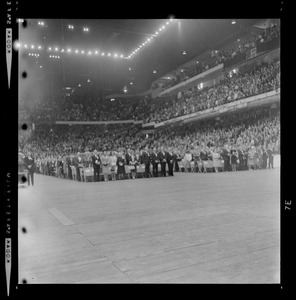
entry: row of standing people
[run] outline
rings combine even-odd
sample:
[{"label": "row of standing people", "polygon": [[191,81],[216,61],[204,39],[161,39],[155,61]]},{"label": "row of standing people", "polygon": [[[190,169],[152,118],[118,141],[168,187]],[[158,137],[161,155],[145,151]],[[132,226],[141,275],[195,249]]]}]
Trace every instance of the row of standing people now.
[{"label": "row of standing people", "polygon": [[258,146],[253,146],[248,149],[242,146],[237,147],[225,145],[223,149],[210,145],[210,147],[206,146],[202,147],[199,151],[186,151],[185,155],[181,155],[176,149],[160,147],[160,149],[154,148],[150,149],[146,146],[145,149],[136,151],[129,149],[125,151],[113,152],[106,152],[108,151],[99,152],[95,150],[87,156],[78,152],[77,155],[59,156],[58,159],[49,158],[37,160],[37,166],[40,173],[47,175],[55,175],[72,179],[72,166],[76,168],[77,180],[81,181],[80,174],[80,168],[89,167],[93,167],[94,171],[94,181],[100,181],[100,174],[103,174],[104,180],[108,180],[108,175],[111,171],[111,179],[115,181],[117,176],[120,180],[126,177],[125,165],[130,167],[131,178],[136,178],[137,174],[137,169],[140,165],[145,167],[144,177],[173,176],[174,171],[179,171],[179,162],[184,161],[184,171],[191,169],[191,162],[199,163],[197,162],[209,161],[213,161],[213,171],[217,172],[222,158],[224,165],[223,171],[230,171],[268,168],[273,167],[273,160],[274,152],[272,147]]}]

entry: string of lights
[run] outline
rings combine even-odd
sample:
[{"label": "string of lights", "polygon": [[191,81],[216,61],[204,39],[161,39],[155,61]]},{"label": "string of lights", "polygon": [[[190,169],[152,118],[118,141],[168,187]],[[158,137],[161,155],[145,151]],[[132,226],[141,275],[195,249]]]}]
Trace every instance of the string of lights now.
[{"label": "string of lights", "polygon": [[[171,17],[164,25],[160,26],[158,30],[148,38],[134,50],[130,54],[125,56],[124,54],[118,53],[112,53],[108,51],[100,51],[97,49],[87,49],[89,50],[79,49],[67,48],[67,49],[56,46],[48,46],[46,47],[41,45],[35,46],[37,45],[28,45],[28,43],[16,43],[16,49],[22,49],[25,51],[31,49],[50,52],[61,53],[65,53],[70,54],[92,56],[109,57],[125,59],[129,59],[133,58],[136,54],[146,46],[154,39],[159,36],[160,32],[165,30],[167,26],[171,24],[175,19]],[[37,21],[39,26],[47,26],[44,21]],[[74,25],[69,24],[67,26],[69,30],[74,30]],[[83,32],[89,32],[89,27],[83,27]],[[19,24],[20,23],[24,22],[24,19],[18,19]]]}]

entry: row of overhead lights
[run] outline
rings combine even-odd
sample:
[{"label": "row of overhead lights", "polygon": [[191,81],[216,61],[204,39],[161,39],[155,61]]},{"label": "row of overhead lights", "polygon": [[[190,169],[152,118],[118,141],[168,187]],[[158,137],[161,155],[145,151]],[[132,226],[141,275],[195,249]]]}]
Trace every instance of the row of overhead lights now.
[{"label": "row of overhead lights", "polygon": [[86,55],[90,56],[94,55],[99,56],[104,56],[124,59],[128,59],[122,54],[120,54],[116,53],[112,54],[109,52],[101,52],[97,50],[86,50],[88,51],[68,48],[67,49],[56,47],[52,47],[50,46],[46,49],[43,46],[39,45],[38,46],[25,44],[23,46],[21,43],[17,43],[16,46],[16,48],[21,49],[21,48],[25,49],[42,50],[47,50],[49,52],[61,53],[65,53],[72,54],[70,53]]},{"label": "row of overhead lights", "polygon": [[[112,55],[109,51],[108,53],[102,52],[97,51],[99,50],[90,51],[90,50],[86,51],[77,49],[73,50],[70,48],[66,49],[61,49],[61,53],[65,52],[66,53],[85,54],[90,55],[95,54],[93,55],[107,56],[109,57],[129,59],[133,57],[139,51],[148,44],[156,37],[160,34],[161,31],[166,30],[164,29],[176,19],[173,18],[169,18],[171,19],[165,23],[167,24],[162,25],[154,34],[149,37],[125,58],[123,54],[119,54],[115,53]],[[59,48],[57,47],[48,47],[47,51],[52,51],[59,52]],[[24,48],[27,49],[32,48],[30,49],[35,49],[35,45],[31,45],[30,47],[26,44],[24,44]],[[46,24],[42,21],[38,21],[38,25],[41,26],[46,26]],[[73,25],[68,24],[68,29],[72,30],[74,29],[74,25]],[[83,27],[83,31],[85,32],[89,32],[89,28],[87,27]],[[42,50],[45,48],[39,45],[37,50]],[[17,48],[21,48],[22,44],[18,43]],[[24,22],[24,19],[18,19],[18,22]]]},{"label": "row of overhead lights", "polygon": [[134,55],[149,43],[157,36],[159,35],[161,31],[165,30],[166,26],[167,26],[172,23],[175,19],[174,18],[170,18],[170,20],[165,23],[167,24],[162,25],[155,33],[146,39],[146,41],[141,44],[133,51],[127,56],[128,59],[132,58]]},{"label": "row of overhead lights", "polygon": [[[44,21],[38,21],[37,25],[38,23],[38,25],[43,27],[47,27],[47,26]],[[74,25],[70,25],[70,23],[67,27],[69,28],[67,29],[74,30]],[[83,31],[85,32],[89,32],[89,28],[87,27],[83,27]],[[19,23],[23,23],[24,21],[24,19],[17,19],[18,24]]]}]

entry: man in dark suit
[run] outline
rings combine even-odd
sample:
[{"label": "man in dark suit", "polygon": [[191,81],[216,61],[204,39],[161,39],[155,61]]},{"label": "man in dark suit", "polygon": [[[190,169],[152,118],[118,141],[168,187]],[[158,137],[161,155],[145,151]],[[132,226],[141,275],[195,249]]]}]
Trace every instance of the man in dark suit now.
[{"label": "man in dark suit", "polygon": [[144,164],[145,164],[145,177],[148,178],[153,176],[151,176],[150,167],[151,159],[150,155],[148,151],[148,147],[146,146],[142,153],[141,159],[142,159],[141,163]]},{"label": "man in dark suit", "polygon": [[222,152],[222,157],[224,161],[224,170],[227,171],[231,171],[230,160],[230,152],[227,144],[225,144],[223,149]]},{"label": "man in dark suit", "polygon": [[158,158],[161,164],[161,173],[163,177],[166,177],[166,170],[167,156],[163,146],[162,147],[161,145],[160,150],[158,154]]},{"label": "man in dark suit", "polygon": [[97,150],[94,150],[92,155],[91,158],[94,171],[94,180],[95,182],[99,181],[100,175],[100,158],[98,154]]},{"label": "man in dark suit", "polygon": [[153,168],[153,175],[154,177],[158,177],[158,165],[159,161],[156,148],[153,148],[153,151],[151,155],[151,160]]},{"label": "man in dark suit", "polygon": [[171,148],[168,148],[167,155],[168,172],[169,177],[170,176],[174,176],[173,172],[174,156],[174,155]]},{"label": "man in dark suit", "polygon": [[31,152],[28,152],[26,157],[24,158],[24,162],[25,166],[28,171],[28,186],[30,186],[30,182],[32,182],[32,187],[34,184],[34,179],[35,165],[35,161],[31,154]]}]

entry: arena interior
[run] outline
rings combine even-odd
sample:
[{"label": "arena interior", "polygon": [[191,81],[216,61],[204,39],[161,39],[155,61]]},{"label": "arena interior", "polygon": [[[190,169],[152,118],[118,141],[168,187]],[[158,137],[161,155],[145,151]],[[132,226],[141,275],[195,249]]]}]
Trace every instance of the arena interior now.
[{"label": "arena interior", "polygon": [[280,277],[280,39],[280,19],[178,19],[171,16],[166,19],[66,19],[19,19],[19,42],[16,46],[19,52],[19,186],[18,190],[19,262],[19,283],[256,283],[280,283]]}]

